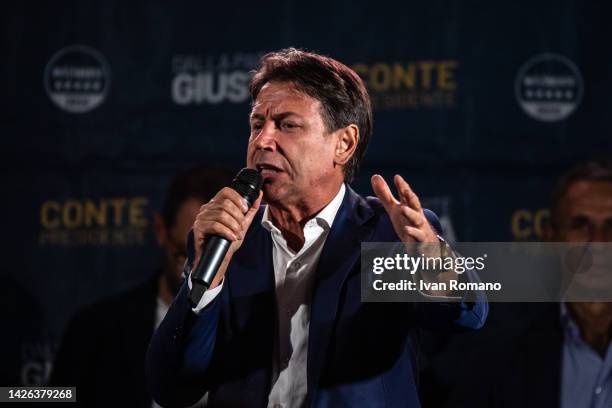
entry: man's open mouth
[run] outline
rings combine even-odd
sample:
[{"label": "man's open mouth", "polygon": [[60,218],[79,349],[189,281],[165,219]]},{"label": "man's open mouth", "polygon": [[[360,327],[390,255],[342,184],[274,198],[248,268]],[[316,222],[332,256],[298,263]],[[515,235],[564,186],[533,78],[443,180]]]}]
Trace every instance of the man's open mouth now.
[{"label": "man's open mouth", "polygon": [[267,164],[259,164],[255,166],[265,180],[267,178],[265,177],[269,177],[273,176],[282,171],[278,168],[274,166]]}]

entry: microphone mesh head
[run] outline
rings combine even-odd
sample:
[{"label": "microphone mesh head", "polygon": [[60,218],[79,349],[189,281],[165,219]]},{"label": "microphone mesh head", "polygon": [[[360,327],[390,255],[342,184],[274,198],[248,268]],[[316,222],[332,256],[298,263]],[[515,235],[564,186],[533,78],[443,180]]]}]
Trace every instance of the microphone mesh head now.
[{"label": "microphone mesh head", "polygon": [[259,172],[256,170],[248,168],[243,168],[237,175],[232,182],[231,187],[247,200],[249,207],[254,203],[258,196],[263,183],[263,179]]}]

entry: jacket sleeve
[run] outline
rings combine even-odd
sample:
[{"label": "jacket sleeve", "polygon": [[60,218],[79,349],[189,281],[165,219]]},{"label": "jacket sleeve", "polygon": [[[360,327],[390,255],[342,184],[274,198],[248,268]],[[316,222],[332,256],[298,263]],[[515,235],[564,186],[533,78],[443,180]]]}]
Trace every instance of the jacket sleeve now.
[{"label": "jacket sleeve", "polygon": [[[192,310],[188,297],[189,290],[186,278],[167,314],[153,335],[147,352],[145,369],[148,387],[155,401],[164,406],[189,406],[198,401],[211,387],[213,376],[210,368],[216,340],[222,300],[226,292],[225,287],[221,293],[196,315]],[[188,244],[188,259],[185,268],[190,268],[193,257],[193,240],[190,233]]]},{"label": "jacket sleeve", "polygon": [[[415,305],[416,319],[420,326],[428,328],[444,328],[450,326],[466,329],[478,329],[484,326],[488,313],[488,303],[484,291],[474,291],[472,292],[466,292],[463,298],[459,301],[445,302],[438,301],[418,303]],[[437,215],[431,210],[425,209],[424,214],[439,236],[443,236],[443,231]],[[481,282],[475,270],[466,270],[464,277],[468,282]]]},{"label": "jacket sleeve", "polygon": [[[468,329],[475,330],[484,326],[488,313],[489,307],[484,292],[481,291],[467,292],[462,299],[458,301],[439,301],[421,302],[415,303],[415,317],[419,326],[430,329],[445,329],[453,326],[460,329]],[[469,282],[478,282],[479,280],[476,274],[473,270],[465,271]]]}]

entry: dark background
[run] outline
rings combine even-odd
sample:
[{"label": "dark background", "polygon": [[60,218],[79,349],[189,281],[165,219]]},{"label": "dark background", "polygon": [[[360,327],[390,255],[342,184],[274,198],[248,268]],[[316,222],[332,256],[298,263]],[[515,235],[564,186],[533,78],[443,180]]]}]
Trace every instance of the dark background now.
[{"label": "dark background", "polygon": [[[169,180],[178,170],[197,163],[219,163],[237,171],[244,165],[248,128],[249,102],[246,91],[248,74],[261,54],[292,45],[327,54],[355,68],[365,79],[376,104],[374,136],[361,171],[353,186],[361,194],[370,195],[369,177],[376,172],[388,177],[401,172],[428,206],[439,213],[450,237],[462,241],[538,240],[554,179],[575,162],[594,157],[608,157],[612,152],[610,114],[612,98],[610,5],[593,1],[448,1],[408,2],[330,1],[188,2],[83,0],[46,2],[4,1],[1,17],[0,112],[4,260],[0,276],[1,352],[0,385],[32,385],[45,383],[57,344],[69,318],[77,308],[151,277],[159,258],[151,228],[151,214],[159,208]],[[518,102],[516,84],[522,84],[521,70],[538,57],[543,61],[532,72],[573,77],[569,101],[575,109],[568,115],[547,121],[529,115]],[[102,103],[80,114],[52,102],[53,86],[75,86],[75,78],[48,79],[57,66],[97,66]],[[83,96],[84,91],[71,89],[71,96]],[[70,46],[83,46],[70,54]]]}]

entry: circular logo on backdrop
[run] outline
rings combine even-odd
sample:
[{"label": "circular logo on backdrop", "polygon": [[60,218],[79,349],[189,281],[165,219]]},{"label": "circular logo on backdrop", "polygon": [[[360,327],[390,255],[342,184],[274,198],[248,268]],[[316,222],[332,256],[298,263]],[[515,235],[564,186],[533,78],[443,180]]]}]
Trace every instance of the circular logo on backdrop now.
[{"label": "circular logo on backdrop", "polygon": [[573,113],[580,104],[583,92],[583,82],[580,72],[574,63],[566,57],[557,54],[545,53],[536,56],[530,59],[520,68],[515,81],[515,92],[518,103],[527,114],[536,120],[551,122],[563,120]]},{"label": "circular logo on backdrop", "polygon": [[72,113],[84,113],[92,110],[99,106],[106,98],[110,85],[110,67],[102,54],[93,48],[81,45],[73,45],[59,50],[51,59],[45,68],[44,77],[44,85],[49,98],[59,107],[63,110]]}]

